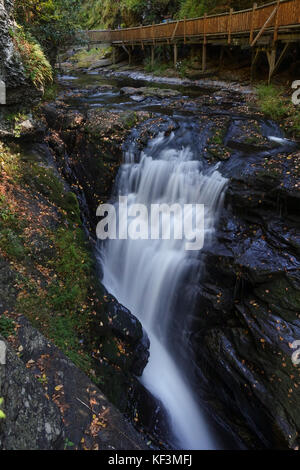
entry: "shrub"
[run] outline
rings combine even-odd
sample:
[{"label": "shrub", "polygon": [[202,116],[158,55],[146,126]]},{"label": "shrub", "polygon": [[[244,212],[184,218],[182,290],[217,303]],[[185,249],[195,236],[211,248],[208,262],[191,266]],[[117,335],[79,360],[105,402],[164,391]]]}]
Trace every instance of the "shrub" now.
[{"label": "shrub", "polygon": [[3,315],[1,315],[0,318],[0,334],[5,338],[7,338],[13,334],[14,334],[14,322],[10,318]]},{"label": "shrub", "polygon": [[282,99],[283,90],[279,87],[268,85],[262,84],[257,86],[257,91],[259,103],[262,112],[271,118],[275,120],[279,119],[285,115],[286,115],[287,111],[286,107]]},{"label": "shrub", "polygon": [[31,35],[27,31],[26,34],[20,26],[19,29],[11,32],[15,45],[20,54],[23,63],[26,76],[34,85],[37,88],[44,88],[47,83],[52,82],[52,68],[40,46]]}]

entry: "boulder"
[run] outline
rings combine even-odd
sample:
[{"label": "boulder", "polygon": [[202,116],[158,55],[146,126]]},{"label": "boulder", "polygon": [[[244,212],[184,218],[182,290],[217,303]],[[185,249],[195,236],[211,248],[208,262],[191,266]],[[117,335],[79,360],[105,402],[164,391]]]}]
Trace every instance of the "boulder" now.
[{"label": "boulder", "polygon": [[108,66],[112,64],[112,59],[110,58],[106,58],[104,59],[103,59],[96,61],[90,66],[88,70],[93,70],[101,68]]}]

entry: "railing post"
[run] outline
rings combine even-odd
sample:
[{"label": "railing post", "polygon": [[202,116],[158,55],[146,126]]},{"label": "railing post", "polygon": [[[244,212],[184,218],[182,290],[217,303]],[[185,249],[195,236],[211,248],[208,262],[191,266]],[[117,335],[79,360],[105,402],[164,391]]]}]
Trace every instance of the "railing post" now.
[{"label": "railing post", "polygon": [[231,42],[231,37],[232,21],[232,14],[233,10],[234,9],[230,8],[229,16],[228,27],[228,44],[232,43]]},{"label": "railing post", "polygon": [[152,32],[153,46],[155,43],[154,28],[154,21],[152,24]]},{"label": "railing post", "polygon": [[206,36],[206,19],[207,15],[205,12],[203,20],[203,39],[202,56],[202,71],[204,72],[206,68],[206,41],[207,43]]},{"label": "railing post", "polygon": [[141,23],[140,28],[140,38],[142,50],[144,50],[144,45],[142,37],[142,32],[143,26]]},{"label": "railing post", "polygon": [[253,41],[254,29],[254,27],[255,12],[257,8],[257,3],[254,3],[253,6],[251,20],[251,24],[250,35],[249,39],[250,45]]},{"label": "railing post", "polygon": [[276,13],[274,29],[273,43],[274,45],[278,38],[278,32],[279,20],[279,16],[280,0],[277,0],[277,9]]},{"label": "railing post", "polygon": [[186,44],[186,17],[184,17],[184,44]]}]

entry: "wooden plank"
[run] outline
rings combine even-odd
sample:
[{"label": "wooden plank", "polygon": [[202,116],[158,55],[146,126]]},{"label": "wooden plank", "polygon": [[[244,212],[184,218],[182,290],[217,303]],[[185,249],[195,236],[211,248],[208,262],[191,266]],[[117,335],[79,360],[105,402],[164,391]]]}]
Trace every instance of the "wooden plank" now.
[{"label": "wooden plank", "polygon": [[253,6],[251,18],[251,23],[250,36],[249,40],[250,44],[251,44],[253,40],[254,24],[255,13],[257,8],[257,3],[254,3]]},{"label": "wooden plank", "polygon": [[171,41],[173,41],[179,24],[179,21],[177,21],[177,22],[174,29],[171,39]]},{"label": "wooden plank", "polygon": [[232,20],[232,16],[233,10],[231,7],[230,10],[228,24],[228,44],[232,43],[231,42],[231,36]]},{"label": "wooden plank", "polygon": [[274,32],[273,39],[273,43],[275,43],[277,41],[278,37],[279,18],[280,1],[281,0],[277,0],[277,8],[275,20]]},{"label": "wooden plank", "polygon": [[205,12],[203,19],[203,44],[206,45],[206,21],[207,15]]},{"label": "wooden plank", "polygon": [[269,65],[269,69],[268,84],[270,84],[271,78],[273,74],[275,66],[276,58],[276,48],[274,47],[270,50],[266,50],[267,57]]},{"label": "wooden plank", "polygon": [[253,47],[257,41],[261,36],[265,30],[267,26],[272,19],[275,15],[277,11],[277,5],[275,8],[267,19],[257,35],[253,41],[252,40],[251,47]]}]

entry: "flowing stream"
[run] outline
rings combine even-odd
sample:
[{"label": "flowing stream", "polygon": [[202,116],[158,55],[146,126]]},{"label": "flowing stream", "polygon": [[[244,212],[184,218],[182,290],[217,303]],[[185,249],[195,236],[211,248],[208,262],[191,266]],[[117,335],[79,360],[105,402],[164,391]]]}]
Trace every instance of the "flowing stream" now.
[{"label": "flowing stream", "polygon": [[[242,96],[204,89],[179,87],[182,94],[181,98],[166,100],[150,97],[137,102],[119,91],[125,86],[141,87],[147,85],[143,81],[124,78],[104,77],[92,74],[79,77],[63,77],[69,96],[63,96],[74,109],[86,110],[98,107],[107,111],[145,111],[153,116],[147,121],[149,129],[148,138],[139,127],[133,130],[124,147],[123,163],[120,167],[112,197],[112,201],[118,213],[119,196],[127,196],[128,210],[141,203],[148,209],[148,213],[140,214],[139,220],[142,226],[148,223],[151,204],[179,205],[182,209],[186,204],[203,204],[205,208],[204,248],[212,241],[222,207],[227,185],[227,177],[238,177],[245,166],[278,153],[278,148],[286,150],[293,147],[293,143],[286,140],[280,128],[271,121],[260,121],[257,125],[262,136],[261,141],[248,142],[247,137],[248,133],[255,137],[258,129],[248,116],[236,109]],[[102,281],[108,291],[112,294],[140,320],[150,339],[150,359],[141,379],[142,383],[156,398],[148,409],[145,402],[145,411],[151,414],[148,429],[153,436],[173,448],[200,449],[232,448],[234,444],[229,436],[214,427],[199,402],[199,392],[201,376],[191,343],[191,333],[200,314],[198,302],[201,279],[205,265],[205,250],[187,251],[185,238],[177,239],[172,231],[183,216],[175,211],[168,221],[172,239],[165,239],[161,236],[163,219],[153,220],[150,227],[161,234],[157,239],[129,239],[107,240],[99,245],[103,277]],[[220,150],[229,145],[232,155],[230,159],[214,158],[210,151],[215,148],[208,140],[217,128],[225,132]],[[119,228],[125,233],[133,218],[123,208],[120,212]],[[166,410],[168,417],[167,424],[162,407]],[[143,151],[139,145],[143,141]]]},{"label": "flowing stream", "polygon": [[[174,344],[173,329],[177,295],[187,274],[195,279],[201,275],[201,258],[198,251],[186,251],[186,239],[162,239],[161,235],[159,239],[123,240],[108,240],[104,242],[101,255],[104,275],[103,282],[107,289],[140,320],[150,339],[150,359],[142,377],[142,382],[163,404],[169,415],[170,425],[178,447],[184,449],[216,449],[215,439],[202,413],[190,387],[187,374],[188,364],[183,364],[177,355],[181,345]],[[205,170],[199,157],[188,144],[182,145],[178,140],[175,131],[168,136],[162,133],[148,142],[147,148],[140,152],[136,152],[133,145],[124,155],[124,162],[119,171],[116,190],[118,196],[128,196],[128,208],[133,204],[145,204],[150,211],[151,204],[178,204],[182,207],[186,204],[205,204],[205,243],[209,243],[222,206],[227,180],[218,172],[216,167]],[[119,225],[124,228],[130,221],[125,211],[120,216]],[[181,214],[174,213],[170,219],[171,229]],[[192,310],[192,300],[186,299],[185,303],[186,311]],[[156,222],[161,226],[162,218]],[[114,203],[117,209],[118,201]]]}]

